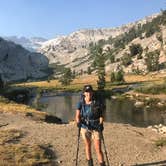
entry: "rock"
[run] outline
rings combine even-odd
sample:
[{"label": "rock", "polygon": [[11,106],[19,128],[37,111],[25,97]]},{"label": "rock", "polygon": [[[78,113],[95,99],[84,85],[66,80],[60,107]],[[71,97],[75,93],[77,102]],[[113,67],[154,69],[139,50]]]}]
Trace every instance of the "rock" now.
[{"label": "rock", "polygon": [[58,160],[57,163],[60,164],[62,163],[62,160]]},{"label": "rock", "polygon": [[161,124],[160,123],[158,127],[161,128],[164,126]]},{"label": "rock", "polygon": [[137,107],[142,107],[144,104],[144,102],[138,101],[135,102],[137,103],[133,104]]},{"label": "rock", "polygon": [[62,124],[62,120],[59,118],[51,115],[47,115],[46,114],[45,119],[44,121],[48,123],[53,123]]},{"label": "rock", "polygon": [[39,53],[34,53],[30,52],[22,47],[21,45],[18,45],[12,42],[7,41],[1,38],[0,39],[0,74],[3,81],[8,82],[22,80],[34,79],[39,78],[45,77],[49,74],[46,72],[48,69],[48,61],[47,57]]},{"label": "rock", "polygon": [[158,101],[157,106],[160,107],[164,106],[164,104],[160,102],[159,103]]},{"label": "rock", "polygon": [[162,134],[166,134],[166,126],[165,126],[161,124],[157,125],[151,126],[148,126],[149,129],[151,129],[156,132]]},{"label": "rock", "polygon": [[151,98],[149,97],[145,97],[145,100],[149,101]]},{"label": "rock", "polygon": [[160,130],[161,133],[166,134],[166,126],[163,126]]},{"label": "rock", "polygon": [[111,96],[112,99],[117,99],[117,97],[115,96]]},{"label": "rock", "polygon": [[17,44],[21,45],[28,50],[32,52],[34,52],[41,46],[43,42],[47,41],[48,40],[40,37],[35,37],[29,38],[23,37],[11,36],[7,36],[9,37],[4,37],[5,40],[11,41]]},{"label": "rock", "polygon": [[158,132],[158,130],[154,128],[152,128],[152,131]]},{"label": "rock", "polygon": [[158,129],[158,125],[154,125],[154,128]]},{"label": "rock", "polygon": [[151,129],[153,128],[153,126],[149,126],[146,128]]}]

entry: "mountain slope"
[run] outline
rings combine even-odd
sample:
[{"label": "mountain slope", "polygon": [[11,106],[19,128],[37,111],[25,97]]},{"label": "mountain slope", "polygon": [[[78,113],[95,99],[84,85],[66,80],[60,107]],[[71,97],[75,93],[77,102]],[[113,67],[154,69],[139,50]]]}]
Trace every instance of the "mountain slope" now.
[{"label": "mountain slope", "polygon": [[40,46],[41,48],[42,43],[46,42],[48,40],[40,37],[34,37],[30,38],[22,37],[12,36],[8,36],[3,38],[6,40],[11,41],[22,46],[28,50],[32,52],[36,52],[36,51]]},{"label": "mountain slope", "polygon": [[[51,64],[53,63],[58,64],[62,64],[66,66],[71,68],[76,71],[79,72],[82,70],[87,71],[87,67],[91,65],[92,61],[89,54],[89,45],[92,43],[96,43],[101,42],[106,40],[110,40],[114,39],[122,34],[123,34],[127,33],[130,29],[136,26],[145,24],[148,22],[153,21],[151,20],[159,15],[155,14],[153,15],[145,18],[134,23],[127,24],[117,28],[99,29],[92,30],[88,29],[81,30],[74,32],[67,36],[61,36],[43,43],[41,48],[39,50],[40,52],[48,57],[50,65]],[[113,47],[109,45],[107,45],[111,48]],[[107,68],[109,67],[110,68],[108,65]]]},{"label": "mountain slope", "polygon": [[40,78],[44,77],[48,75],[46,71],[48,68],[48,59],[43,55],[39,53],[32,53],[23,48],[22,46],[18,45],[17,45],[12,42],[7,41],[1,38],[0,39],[0,75],[3,80],[8,82],[13,81],[23,80]]}]

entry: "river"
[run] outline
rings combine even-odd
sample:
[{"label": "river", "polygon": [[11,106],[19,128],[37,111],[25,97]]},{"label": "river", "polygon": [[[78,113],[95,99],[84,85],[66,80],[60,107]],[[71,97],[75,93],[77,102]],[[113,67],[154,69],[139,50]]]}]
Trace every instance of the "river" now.
[{"label": "river", "polygon": [[[151,125],[158,124],[162,123],[162,124],[166,123],[163,118],[162,112],[160,112],[156,110],[147,110],[143,108],[136,108],[131,100],[127,99],[120,100],[116,99],[106,99],[106,109],[104,113],[104,118],[106,122],[112,122],[117,123],[130,124],[135,126],[144,127]],[[47,106],[42,110],[52,115],[56,116],[62,119],[63,122],[68,122],[74,120],[74,118],[77,102],[78,102],[80,98],[80,94],[78,93],[69,93],[65,94],[61,94],[53,96],[46,96],[41,97],[39,102]]]}]

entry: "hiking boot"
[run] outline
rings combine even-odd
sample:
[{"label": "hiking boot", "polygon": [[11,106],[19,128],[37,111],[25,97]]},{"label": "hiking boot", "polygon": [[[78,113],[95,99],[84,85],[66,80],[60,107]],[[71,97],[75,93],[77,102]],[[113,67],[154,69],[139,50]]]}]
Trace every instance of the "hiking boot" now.
[{"label": "hiking boot", "polygon": [[91,159],[89,160],[88,161],[88,166],[93,166],[93,160]]},{"label": "hiking boot", "polygon": [[101,164],[100,162],[100,166],[106,166],[105,163],[106,162],[102,162]]}]

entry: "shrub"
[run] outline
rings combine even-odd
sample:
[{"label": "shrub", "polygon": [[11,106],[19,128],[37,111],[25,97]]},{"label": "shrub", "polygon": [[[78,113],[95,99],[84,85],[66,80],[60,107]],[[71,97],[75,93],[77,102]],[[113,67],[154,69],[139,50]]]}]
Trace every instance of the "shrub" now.
[{"label": "shrub", "polygon": [[138,55],[136,54],[142,55],[143,49],[141,45],[139,44],[133,44],[129,47],[131,56],[133,56]]},{"label": "shrub", "polygon": [[159,54],[160,54],[159,50],[154,50],[156,51],[150,52],[145,54],[145,58],[146,56],[145,61],[147,66],[147,70],[150,71],[157,71],[159,68]]},{"label": "shrub", "polygon": [[110,79],[111,82],[115,82],[116,81],[115,77],[115,73],[113,72],[111,72]]},{"label": "shrub", "polygon": [[122,65],[126,66],[125,67],[131,64],[132,60],[130,55],[126,53],[127,54],[123,54],[125,55],[121,58],[122,62]]},{"label": "shrub", "polygon": [[124,80],[124,72],[121,70],[120,70],[115,74],[115,78],[117,82],[123,82]]},{"label": "shrub", "polygon": [[4,87],[4,83],[0,74],[0,89],[3,89]]},{"label": "shrub", "polygon": [[70,68],[65,68],[63,71],[63,73],[59,81],[60,81],[62,85],[69,85],[72,80],[72,73]]},{"label": "shrub", "polygon": [[110,76],[110,81],[113,83],[118,82],[122,82],[120,83],[124,82],[124,74],[123,70],[120,70],[116,72],[112,72]]},{"label": "shrub", "polygon": [[160,139],[155,141],[155,144],[157,147],[162,146],[160,147],[165,146],[166,146],[166,138],[162,138]]}]

